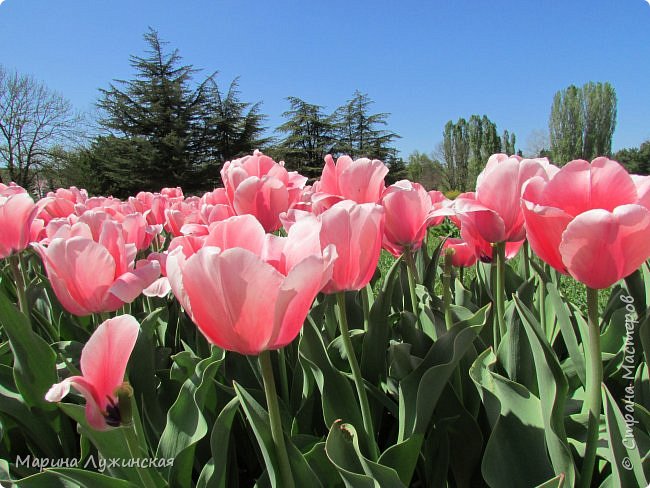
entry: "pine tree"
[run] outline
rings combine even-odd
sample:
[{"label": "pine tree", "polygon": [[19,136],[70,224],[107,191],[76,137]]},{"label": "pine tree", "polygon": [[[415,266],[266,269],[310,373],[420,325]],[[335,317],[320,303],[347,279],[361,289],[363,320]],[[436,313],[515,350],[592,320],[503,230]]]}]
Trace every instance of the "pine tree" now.
[{"label": "pine tree", "polygon": [[129,152],[128,159],[104,160],[108,178],[114,181],[115,187],[125,191],[146,190],[158,190],[164,186],[182,186],[190,190],[197,187],[202,162],[196,157],[202,154],[197,151],[193,128],[203,96],[203,84],[197,90],[190,87],[191,78],[195,71],[192,66],[182,64],[177,49],[167,54],[157,32],[151,29],[143,36],[149,47],[146,57],[131,56],[131,65],[136,71],[135,79],[127,81],[118,80],[107,89],[101,89],[102,97],[98,103],[104,114],[100,122],[111,136],[97,141],[101,147],[99,154],[106,154],[112,158],[112,150],[106,144],[117,144],[114,149],[118,156]]},{"label": "pine tree", "polygon": [[199,122],[200,143],[197,148],[203,153],[200,160],[204,161],[204,175],[214,185],[218,184],[220,169],[225,161],[231,160],[251,153],[267,144],[270,139],[263,137],[264,127],[263,122],[267,117],[260,112],[261,103],[241,102],[237,79],[232,81],[227,92],[223,94],[214,79],[210,78],[206,81],[201,104]]},{"label": "pine tree", "polygon": [[321,173],[324,157],[334,149],[334,125],[331,116],[324,114],[322,106],[308,103],[297,97],[287,97],[291,108],[281,115],[288,120],[277,128],[277,132],[287,134],[281,141],[278,149],[282,154],[288,169],[295,170],[310,178],[317,178]]},{"label": "pine tree", "polygon": [[374,159],[380,159],[385,161],[395,156],[395,150],[390,146],[393,140],[400,137],[395,133],[379,128],[387,125],[388,113],[369,114],[369,108],[374,103],[367,95],[356,90],[352,99],[348,100],[345,105],[338,108],[333,114],[335,131],[337,143],[334,149],[337,154],[347,154],[354,158],[367,157]]}]

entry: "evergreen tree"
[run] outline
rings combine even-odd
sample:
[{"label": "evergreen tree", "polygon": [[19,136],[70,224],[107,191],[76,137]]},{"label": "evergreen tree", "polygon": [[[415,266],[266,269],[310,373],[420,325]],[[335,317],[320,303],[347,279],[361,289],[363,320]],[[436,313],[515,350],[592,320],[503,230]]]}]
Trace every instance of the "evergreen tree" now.
[{"label": "evergreen tree", "polygon": [[[140,190],[158,190],[162,187],[179,185],[190,190],[196,188],[199,181],[202,151],[198,150],[193,129],[203,97],[203,84],[197,90],[190,87],[191,78],[195,71],[191,66],[182,64],[177,50],[167,54],[156,30],[150,30],[143,36],[149,47],[146,57],[131,56],[131,65],[136,71],[135,79],[128,81],[119,80],[108,89],[101,89],[102,97],[98,103],[104,114],[100,122],[110,135],[98,141],[101,148],[98,155],[128,155],[128,159],[104,160],[102,164],[115,188],[129,192]],[[112,150],[107,144],[116,144]]]},{"label": "evergreen tree", "polygon": [[612,158],[625,166],[628,171],[635,174],[644,175],[650,175],[650,139],[641,144],[639,148],[630,148],[620,150],[613,155]]},{"label": "evergreen tree", "polygon": [[332,116],[325,115],[322,106],[308,103],[297,97],[287,97],[291,108],[281,115],[288,120],[275,130],[286,135],[277,149],[282,154],[288,169],[295,170],[310,178],[318,178],[322,170],[324,157],[333,150],[335,142],[334,137],[334,127]]},{"label": "evergreen tree", "polygon": [[205,176],[214,186],[218,183],[220,170],[224,162],[250,153],[268,143],[269,139],[263,136],[264,129],[263,122],[267,117],[260,113],[261,102],[253,104],[241,101],[239,96],[238,79],[233,80],[225,94],[222,93],[214,79],[210,77],[205,84],[198,123],[200,136],[197,150],[202,152],[200,159],[205,166]]},{"label": "evergreen tree", "polygon": [[395,156],[395,149],[391,147],[391,142],[401,136],[378,127],[387,125],[387,118],[389,114],[385,113],[369,114],[369,108],[374,102],[365,94],[355,91],[353,98],[347,101],[345,105],[338,108],[333,114],[336,143],[334,151],[339,154],[347,154],[354,158],[365,157],[386,161]]}]

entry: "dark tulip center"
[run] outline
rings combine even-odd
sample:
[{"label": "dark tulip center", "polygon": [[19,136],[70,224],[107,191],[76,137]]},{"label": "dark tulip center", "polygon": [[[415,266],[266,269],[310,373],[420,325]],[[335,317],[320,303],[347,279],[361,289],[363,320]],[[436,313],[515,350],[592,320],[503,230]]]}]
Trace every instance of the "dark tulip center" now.
[{"label": "dark tulip center", "polygon": [[121,424],[121,417],[118,405],[117,405],[113,399],[107,396],[108,401],[109,403],[106,408],[106,413],[104,414],[105,418],[106,424],[112,427],[119,427]]}]

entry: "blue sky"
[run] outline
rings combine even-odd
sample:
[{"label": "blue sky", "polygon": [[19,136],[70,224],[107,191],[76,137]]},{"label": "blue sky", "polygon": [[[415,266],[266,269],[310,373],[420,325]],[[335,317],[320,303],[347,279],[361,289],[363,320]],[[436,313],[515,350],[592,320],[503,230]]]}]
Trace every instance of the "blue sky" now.
[{"label": "blue sky", "polygon": [[332,110],[349,99],[357,88],[375,100],[374,112],[390,112],[389,128],[403,137],[396,143],[404,158],[413,150],[432,151],[440,140],[445,121],[485,113],[502,129],[516,132],[519,146],[525,150],[530,133],[546,129],[553,93],[567,86],[591,81],[610,81],[618,95],[618,119],[613,149],[638,145],[650,137],[650,6],[645,0],[427,1],[302,1],[194,0],[178,1],[6,0],[0,4],[0,61],[6,68],[32,75],[70,100],[78,110],[92,110],[99,91],[115,79],[133,77],[128,55],[144,53],[145,46],[142,35],[151,25],[172,48],[178,48],[185,62],[210,73],[218,69],[221,87],[239,75],[243,101],[263,101],[262,111],[270,116],[266,124],[273,128],[283,121],[280,114],[287,109],[286,96],[297,96]]}]

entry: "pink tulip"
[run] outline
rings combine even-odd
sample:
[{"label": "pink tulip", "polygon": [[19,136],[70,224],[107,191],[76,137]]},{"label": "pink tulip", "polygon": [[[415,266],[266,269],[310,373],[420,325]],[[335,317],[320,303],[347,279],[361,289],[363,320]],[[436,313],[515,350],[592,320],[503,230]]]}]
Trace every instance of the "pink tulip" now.
[{"label": "pink tulip", "polygon": [[123,384],[127,363],[135,345],[139,330],[139,325],[135,318],[129,315],[121,315],[105,321],[97,328],[83,348],[81,354],[80,362],[81,376],[71,376],[52,386],[46,394],[45,399],[51,402],[60,402],[69,392],[71,386],[84,396],[86,403],[85,412],[88,423],[93,429],[104,430],[110,427],[119,427],[121,420],[116,390]]},{"label": "pink tulip", "polygon": [[62,305],[71,313],[81,316],[99,312],[110,312],[116,310],[126,303],[130,303],[141,294],[143,289],[152,284],[160,275],[160,267],[158,263],[144,260],[135,263],[137,249],[135,244],[126,244],[122,226],[109,218],[102,212],[86,212],[77,223],[71,225],[67,224],[59,228],[47,247],[42,244],[32,244],[41,256],[53,289]]},{"label": "pink tulip", "polygon": [[650,212],[646,198],[644,181],[632,178],[623,167],[614,161],[601,157],[589,162],[582,160],[571,161],[549,180],[539,177],[533,178],[524,189],[522,205],[530,246],[537,255],[561,273],[569,274],[579,281],[594,289],[606,288],[635,271],[650,255]]},{"label": "pink tulip", "polygon": [[[406,250],[416,250],[420,248],[432,219],[430,215],[433,208],[432,199],[425,189],[419,183],[412,183],[407,180],[402,180],[386,188],[380,202],[385,211],[385,222],[383,242],[383,247],[398,258]],[[437,216],[437,220],[442,219]]]},{"label": "pink tulip", "polygon": [[49,192],[47,195],[49,201],[40,214],[46,224],[53,218],[65,218],[75,213],[75,206],[79,204],[84,205],[88,197],[87,191],[83,189],[81,190],[73,186],[68,189],[60,188],[53,192]]},{"label": "pink tulip", "polygon": [[15,252],[19,252],[25,249],[30,243],[31,229],[34,219],[39,209],[30,196],[21,187],[15,186],[9,186],[1,185],[0,190],[0,259],[7,257]]},{"label": "pink tulip", "polygon": [[253,155],[225,163],[221,171],[221,175],[229,202],[237,215],[251,214],[257,218],[268,233],[280,229],[281,223],[279,219],[280,214],[287,211],[300,197],[303,188],[307,179],[294,172],[290,173],[280,164],[256,150]]},{"label": "pink tulip", "polygon": [[489,243],[505,242],[516,242],[525,240],[525,232],[520,204],[522,187],[526,181],[535,176],[548,177],[547,169],[540,160],[525,159],[521,160],[501,154],[496,154],[490,158],[485,168],[477,177],[476,193],[465,193],[458,196],[454,201],[454,207],[458,213],[462,228],[466,226],[471,226],[476,235]]},{"label": "pink tulip", "polygon": [[196,250],[196,238],[185,237],[178,247],[169,253],[166,265],[168,277],[173,292],[191,318],[208,340],[222,348],[244,354],[257,354],[268,349],[278,349],[293,341],[299,332],[316,295],[330,278],[336,253],[332,246],[322,251],[318,237],[320,226],[312,221],[298,222],[289,232],[287,237],[268,236],[259,222],[250,215],[242,215],[212,224],[201,248]]},{"label": "pink tulip", "polygon": [[472,247],[462,239],[454,238],[447,238],[443,245],[443,250],[449,248],[453,249],[452,260],[452,265],[458,267],[468,267],[474,265],[477,261],[477,257]]},{"label": "pink tulip", "polygon": [[331,155],[326,155],[325,164],[320,180],[313,185],[314,198],[312,202],[324,208],[314,212],[319,213],[339,201],[347,199],[359,203],[378,203],[385,189],[384,177],[388,174],[388,167],[381,161],[364,158],[353,160],[348,156],[340,156],[335,164]]},{"label": "pink tulip", "polygon": [[[358,204],[349,200],[345,200],[336,204],[319,216],[322,226],[320,233],[321,248],[334,243],[338,255],[331,279],[323,290],[326,294],[349,290],[358,290],[366,286],[370,281],[376,269],[381,251],[385,217],[383,207],[372,203]],[[299,223],[306,219],[302,219],[292,226],[291,230]]]}]

